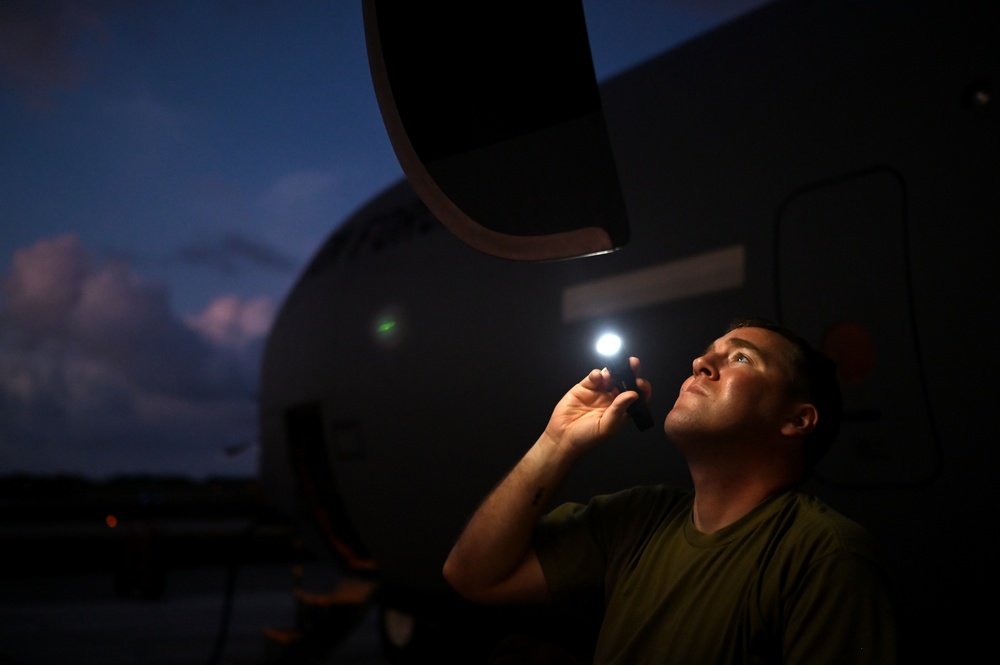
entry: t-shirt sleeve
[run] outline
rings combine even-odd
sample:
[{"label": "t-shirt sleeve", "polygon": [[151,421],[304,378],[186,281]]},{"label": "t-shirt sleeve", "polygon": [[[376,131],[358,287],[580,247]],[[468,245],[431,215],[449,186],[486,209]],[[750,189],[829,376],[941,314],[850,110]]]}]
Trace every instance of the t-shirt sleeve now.
[{"label": "t-shirt sleeve", "polygon": [[609,585],[615,580],[618,570],[638,539],[651,532],[666,513],[677,506],[686,496],[683,492],[664,486],[642,486],[593,497],[587,504],[567,503],[560,505],[541,519],[534,532],[533,544],[554,600],[573,602],[598,599],[603,601]]},{"label": "t-shirt sleeve", "polygon": [[606,562],[606,553],[601,544],[601,538],[595,533],[596,511],[592,504],[565,503],[548,513],[536,527],[533,538],[533,544],[551,593],[555,602],[580,602],[600,597],[603,590],[603,573]]}]

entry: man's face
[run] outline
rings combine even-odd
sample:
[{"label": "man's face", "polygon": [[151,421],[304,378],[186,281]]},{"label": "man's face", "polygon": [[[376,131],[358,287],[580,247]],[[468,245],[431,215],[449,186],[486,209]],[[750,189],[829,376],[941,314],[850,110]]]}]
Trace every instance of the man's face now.
[{"label": "man's face", "polygon": [[791,376],[787,356],[791,349],[790,342],[777,333],[761,328],[741,328],[728,333],[711,344],[692,364],[692,375],[683,382],[677,399],[664,424],[665,433],[677,442],[709,438],[716,439],[741,440],[760,435],[776,436],[795,405],[789,390]]}]

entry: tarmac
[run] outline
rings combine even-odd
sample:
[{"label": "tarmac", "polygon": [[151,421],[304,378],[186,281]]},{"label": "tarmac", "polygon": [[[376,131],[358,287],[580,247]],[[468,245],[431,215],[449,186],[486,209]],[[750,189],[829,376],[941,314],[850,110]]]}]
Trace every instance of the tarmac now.
[{"label": "tarmac", "polygon": [[[238,568],[233,578],[225,567],[168,570],[159,598],[123,597],[111,573],[18,577],[9,570],[0,581],[0,665],[325,665],[329,664],[389,665],[381,650],[375,610],[365,604],[343,615],[344,625],[326,634],[343,634],[343,638],[303,650],[297,637],[304,627],[302,607],[296,596],[292,572],[288,565],[264,564]],[[53,553],[53,572],[58,568],[58,553]],[[317,580],[320,587],[328,581]]]}]

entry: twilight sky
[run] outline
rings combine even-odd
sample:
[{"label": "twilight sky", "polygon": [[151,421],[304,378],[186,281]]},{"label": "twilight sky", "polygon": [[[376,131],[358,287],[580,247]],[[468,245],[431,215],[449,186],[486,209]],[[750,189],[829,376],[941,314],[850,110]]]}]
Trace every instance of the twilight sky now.
[{"label": "twilight sky", "polygon": [[[213,2],[134,0],[1,0],[0,5],[0,473],[75,474],[97,479],[136,472],[194,477],[255,475],[257,365],[273,316],[301,270],[339,223],[403,175],[382,124],[368,69],[360,0],[218,0]],[[766,0],[583,0],[596,70],[601,81],[751,8]]]}]

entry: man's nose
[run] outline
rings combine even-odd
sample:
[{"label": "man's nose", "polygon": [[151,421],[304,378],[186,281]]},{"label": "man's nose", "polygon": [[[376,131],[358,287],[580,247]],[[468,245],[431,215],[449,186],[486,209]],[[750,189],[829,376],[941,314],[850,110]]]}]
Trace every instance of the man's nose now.
[{"label": "man's nose", "polygon": [[716,375],[716,370],[711,360],[707,355],[703,355],[694,359],[692,364],[693,374],[696,376],[702,374],[712,378]]}]

